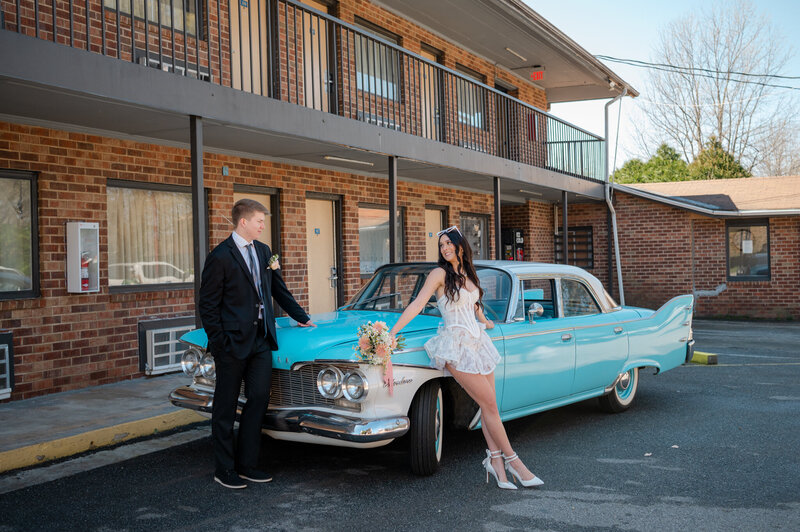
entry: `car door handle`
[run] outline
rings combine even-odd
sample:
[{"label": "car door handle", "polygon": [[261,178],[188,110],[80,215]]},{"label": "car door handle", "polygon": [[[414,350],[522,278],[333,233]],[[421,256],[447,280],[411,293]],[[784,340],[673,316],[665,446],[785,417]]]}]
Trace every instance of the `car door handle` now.
[{"label": "car door handle", "polygon": [[615,327],[614,329],[614,333],[617,334],[619,334],[623,332],[623,328],[621,327]]},{"label": "car door handle", "polygon": [[566,342],[572,339],[572,334],[567,333],[562,335],[561,339]]}]

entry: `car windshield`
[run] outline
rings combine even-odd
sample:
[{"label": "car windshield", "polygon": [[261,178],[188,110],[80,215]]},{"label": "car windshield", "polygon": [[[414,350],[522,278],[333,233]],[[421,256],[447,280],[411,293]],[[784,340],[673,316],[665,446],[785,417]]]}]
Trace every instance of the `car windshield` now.
[{"label": "car windshield", "polygon": [[[414,300],[424,284],[428,274],[437,266],[433,263],[417,263],[382,266],[352,300],[341,309],[354,310],[371,310],[395,312],[402,312],[410,302]],[[487,317],[496,321],[504,321],[507,312],[512,283],[510,276],[505,272],[487,267],[476,266],[481,287],[484,291],[483,301]],[[440,316],[434,293],[421,312],[426,315]]]}]

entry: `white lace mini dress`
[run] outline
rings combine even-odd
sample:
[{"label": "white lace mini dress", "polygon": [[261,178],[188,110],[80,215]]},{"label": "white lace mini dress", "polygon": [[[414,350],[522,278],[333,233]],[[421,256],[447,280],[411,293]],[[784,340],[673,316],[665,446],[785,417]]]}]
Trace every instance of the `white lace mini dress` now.
[{"label": "white lace mini dress", "polygon": [[486,375],[492,373],[500,359],[500,355],[485,330],[485,324],[478,322],[475,315],[475,305],[480,294],[477,289],[471,292],[462,287],[458,292],[459,298],[455,301],[449,301],[445,294],[436,301],[444,322],[439,327],[437,335],[427,341],[424,346],[434,365],[439,369],[443,369],[447,363],[460,372]]}]

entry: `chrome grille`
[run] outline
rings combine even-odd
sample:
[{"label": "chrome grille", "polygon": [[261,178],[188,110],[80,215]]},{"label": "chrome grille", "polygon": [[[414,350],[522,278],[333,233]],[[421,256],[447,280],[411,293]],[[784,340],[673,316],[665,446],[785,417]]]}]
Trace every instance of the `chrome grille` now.
[{"label": "chrome grille", "polygon": [[[318,391],[316,382],[318,373],[324,368],[330,366],[327,364],[308,364],[297,370],[273,369],[270,391],[270,399],[269,404],[270,408],[321,406],[343,408],[355,411],[361,411],[360,404],[352,403],[343,399],[325,399]],[[240,390],[240,395],[244,398],[244,381]]]}]

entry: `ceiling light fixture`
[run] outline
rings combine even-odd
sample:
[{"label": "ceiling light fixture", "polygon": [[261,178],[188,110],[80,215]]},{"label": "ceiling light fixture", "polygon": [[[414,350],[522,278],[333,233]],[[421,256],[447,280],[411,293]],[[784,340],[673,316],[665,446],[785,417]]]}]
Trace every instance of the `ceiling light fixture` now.
[{"label": "ceiling light fixture", "polygon": [[343,162],[362,165],[374,167],[374,163],[366,161],[357,160],[328,155],[324,155],[324,159],[332,161]]},{"label": "ceiling light fixture", "polygon": [[521,61],[525,62],[528,60],[520,54],[513,50],[508,47],[504,47],[506,51],[520,59]]},{"label": "ceiling light fixture", "polygon": [[535,196],[543,196],[543,194],[539,192],[532,191],[523,189],[519,189],[519,192],[530,195]]}]

